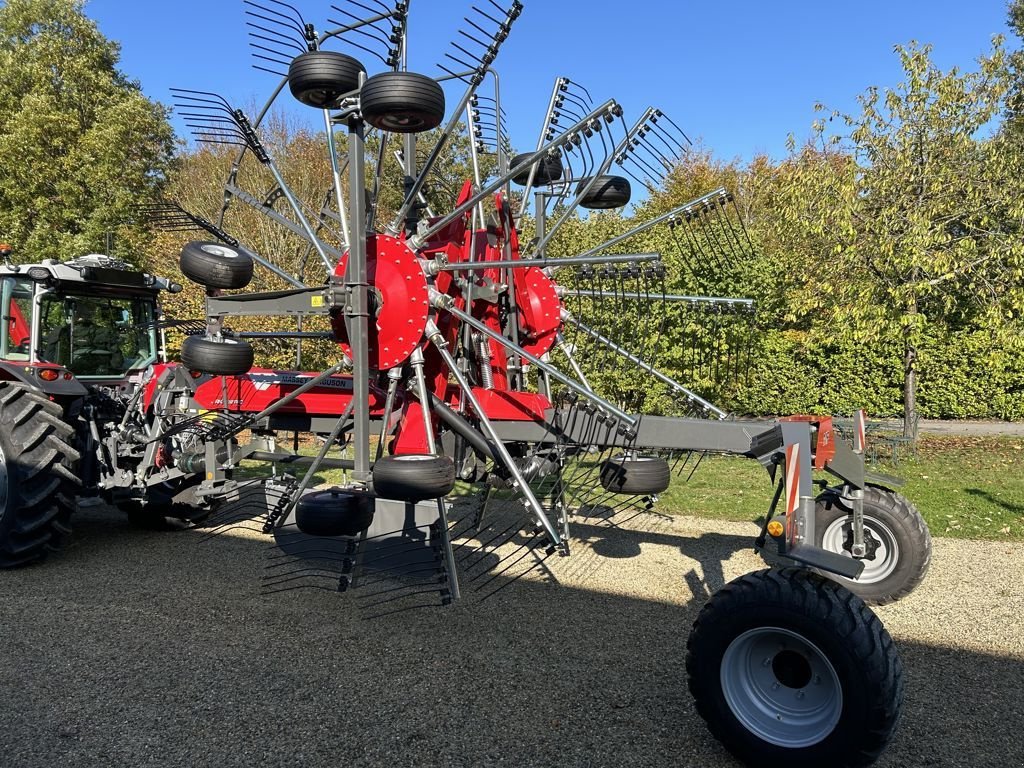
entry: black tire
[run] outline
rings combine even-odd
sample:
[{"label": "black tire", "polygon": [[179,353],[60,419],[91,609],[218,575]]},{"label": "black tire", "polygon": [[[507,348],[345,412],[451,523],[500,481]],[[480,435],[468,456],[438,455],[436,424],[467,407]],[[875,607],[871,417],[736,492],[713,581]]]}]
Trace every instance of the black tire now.
[{"label": "black tire", "polygon": [[671,468],[664,458],[640,456],[636,457],[617,456],[602,463],[599,474],[601,486],[606,490],[623,494],[655,494],[663,492],[669,487],[671,479]]},{"label": "black tire", "polygon": [[700,612],[689,638],[686,663],[690,689],[698,711],[715,737],[741,761],[764,768],[850,768],[872,764],[890,741],[898,721],[903,697],[903,668],[893,641],[878,619],[861,599],[835,582],[803,569],[786,569],[755,572],[731,582],[713,596]]},{"label": "black tire", "polygon": [[302,533],[313,536],[356,536],[367,529],[373,521],[374,511],[373,497],[367,494],[357,494],[334,488],[316,492],[302,496],[297,503],[295,513],[295,525]]},{"label": "black tire", "polygon": [[365,68],[357,59],[342,53],[323,50],[303,52],[291,62],[288,72],[289,87],[293,96],[302,103],[318,109],[337,109],[343,96],[360,88],[360,76],[365,74]]},{"label": "black tire", "polygon": [[41,561],[52,551],[58,550],[70,532],[70,520],[74,507],[75,487],[81,484],[75,469],[80,456],[71,445],[73,430],[63,419],[62,408],[37,391],[18,383],[2,382],[0,386],[0,568],[11,568]]},{"label": "black tire", "polygon": [[180,254],[179,262],[182,273],[191,280],[207,288],[224,289],[236,289],[246,287],[253,277],[254,263],[250,255],[217,242],[207,241],[190,241],[184,246]]},{"label": "black tire", "polygon": [[[604,175],[599,177],[593,187],[583,196],[579,200],[579,206],[588,209],[611,209],[621,207],[629,203],[631,196],[631,187],[627,178],[611,175]],[[580,196],[589,183],[589,179],[584,179],[577,187],[576,194]]]},{"label": "black tire", "polygon": [[213,375],[240,375],[250,371],[254,362],[254,352],[252,347],[247,341],[240,339],[217,341],[199,336],[190,336],[184,340],[181,350],[181,363],[191,370]]},{"label": "black tire", "polygon": [[[932,553],[932,541],[927,525],[917,508],[900,494],[877,486],[868,486],[864,492],[865,541],[868,555],[864,560],[865,570],[855,581],[827,573],[871,605],[882,605],[896,601],[913,591],[923,580],[929,567]],[[816,499],[815,514],[815,543],[820,547],[849,556],[852,543],[852,506],[843,499],[838,489],[829,489]]]},{"label": "black tire", "polygon": [[417,501],[444,497],[451,492],[455,484],[455,466],[450,457],[427,455],[394,455],[383,457],[375,462],[372,472],[374,493],[383,498],[408,501]]},{"label": "black tire", "polygon": [[[564,170],[561,161],[557,158],[545,154],[535,165],[536,169],[533,180],[533,186],[542,186],[559,180],[563,177]],[[529,180],[532,165],[512,178],[513,183],[524,187]],[[529,158],[532,153],[518,154],[511,160],[510,169],[514,169]]]},{"label": "black tire", "polygon": [[445,97],[441,86],[431,78],[417,73],[388,71],[372,76],[366,80],[360,92],[360,104],[363,120],[374,127],[394,133],[417,133],[430,130],[440,125],[445,115]]}]

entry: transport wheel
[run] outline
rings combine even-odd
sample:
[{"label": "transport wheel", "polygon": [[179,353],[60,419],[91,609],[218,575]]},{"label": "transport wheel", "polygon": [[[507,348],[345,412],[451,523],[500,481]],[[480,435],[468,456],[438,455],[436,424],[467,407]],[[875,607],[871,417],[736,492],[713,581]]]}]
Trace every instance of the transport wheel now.
[{"label": "transport wheel", "polygon": [[[533,182],[534,186],[546,185],[562,178],[564,170],[560,160],[545,154],[536,164],[536,169]],[[511,179],[514,183],[523,186],[527,185],[532,165]],[[517,155],[510,161],[509,169],[515,168],[529,158],[530,153]]]},{"label": "transport wheel", "polygon": [[202,241],[187,242],[181,251],[179,261],[182,273],[191,280],[205,287],[220,289],[236,289],[245,287],[252,280],[254,265],[251,256],[221,243]]},{"label": "transport wheel", "polygon": [[663,492],[669,487],[671,476],[670,468],[667,461],[659,457],[650,456],[628,457],[621,454],[602,463],[600,473],[600,484],[606,490],[623,494],[654,494]]},{"label": "transport wheel", "polygon": [[18,383],[2,382],[0,386],[0,568],[11,568],[40,561],[60,547],[70,531],[70,520],[74,505],[75,486],[81,485],[75,469],[80,455],[71,445],[73,430],[63,419],[62,408],[37,391]]},{"label": "transport wheel", "polygon": [[[924,579],[931,561],[932,545],[929,529],[917,508],[899,493],[876,486],[867,486],[863,505],[866,552],[863,573],[855,581],[829,574],[869,604],[880,605],[896,601],[913,591]],[[843,498],[839,489],[828,489],[815,500],[815,530],[817,545],[827,550],[852,557],[852,503]]]},{"label": "transport wheel", "polygon": [[439,126],[445,115],[445,102],[444,93],[440,85],[430,77],[412,72],[394,72],[388,71],[367,78],[360,92],[360,106],[363,119],[375,128],[396,133],[419,133]]},{"label": "transport wheel", "polygon": [[297,503],[295,513],[295,525],[302,533],[313,536],[356,536],[369,527],[373,520],[374,512],[373,497],[367,494],[358,494],[334,488],[327,490],[314,492],[301,497]]},{"label": "transport wheel", "polygon": [[[631,187],[628,179],[619,176],[605,175],[599,177],[597,181],[587,194],[579,199],[579,206],[588,209],[611,209],[621,207],[627,204],[631,198]],[[590,180],[585,179],[578,184],[576,195],[581,194]]]},{"label": "transport wheel", "polygon": [[254,352],[252,347],[247,341],[239,339],[226,339],[219,341],[191,335],[184,340],[181,350],[181,363],[191,370],[213,375],[242,375],[252,368],[254,360]]},{"label": "transport wheel", "polygon": [[338,52],[322,50],[315,50],[300,54],[291,62],[288,72],[289,89],[296,99],[306,105],[320,109],[335,109],[339,107],[341,97],[360,88],[360,76],[365,73],[365,69],[361,63],[353,57]]},{"label": "transport wheel", "polygon": [[415,501],[444,497],[453,490],[455,482],[455,470],[454,463],[450,457],[429,455],[410,455],[385,456],[376,461],[372,471],[374,491],[379,497],[398,500]]},{"label": "transport wheel", "polygon": [[890,740],[899,719],[903,693],[902,665],[891,638],[867,604],[841,585],[802,568],[754,572],[731,582],[713,596],[699,614],[688,642],[687,672],[696,707],[714,735],[731,753],[752,766],[802,768],[865,766],[875,761]]}]

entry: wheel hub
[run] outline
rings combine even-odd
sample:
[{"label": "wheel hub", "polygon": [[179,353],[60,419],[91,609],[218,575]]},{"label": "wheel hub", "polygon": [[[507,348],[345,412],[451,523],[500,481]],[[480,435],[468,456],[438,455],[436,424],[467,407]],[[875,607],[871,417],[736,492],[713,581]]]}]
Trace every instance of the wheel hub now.
[{"label": "wheel hub", "polygon": [[732,713],[745,728],[769,743],[792,749],[808,747],[820,742],[833,731],[841,716],[843,700],[842,689],[837,673],[825,654],[807,638],[790,630],[773,627],[760,627],[744,632],[731,642],[723,655],[720,674],[723,696]]}]

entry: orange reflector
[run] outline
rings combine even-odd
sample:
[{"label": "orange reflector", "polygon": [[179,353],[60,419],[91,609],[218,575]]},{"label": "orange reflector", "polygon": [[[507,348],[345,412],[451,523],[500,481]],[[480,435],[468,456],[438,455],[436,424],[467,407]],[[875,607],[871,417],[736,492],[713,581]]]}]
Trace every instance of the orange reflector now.
[{"label": "orange reflector", "polygon": [[47,368],[38,370],[38,376],[45,381],[51,382],[57,380],[59,377],[59,371],[56,369],[49,369]]},{"label": "orange reflector", "polygon": [[767,531],[772,537],[777,538],[783,535],[785,529],[782,523],[776,520],[773,520],[768,523]]}]

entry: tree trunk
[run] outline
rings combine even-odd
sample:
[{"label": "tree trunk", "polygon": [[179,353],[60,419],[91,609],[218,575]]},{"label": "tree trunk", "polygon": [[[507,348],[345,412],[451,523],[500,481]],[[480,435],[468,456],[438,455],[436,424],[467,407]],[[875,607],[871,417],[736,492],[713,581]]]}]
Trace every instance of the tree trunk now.
[{"label": "tree trunk", "polygon": [[903,393],[904,416],[903,435],[908,438],[914,438],[914,422],[916,418],[916,400],[917,374],[916,370],[917,348],[910,340],[912,325],[906,325],[904,329],[904,346],[903,369],[904,380]]}]

